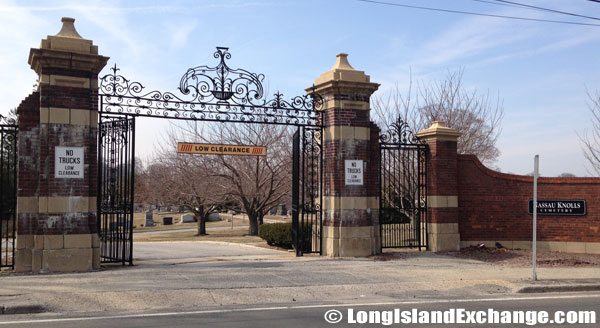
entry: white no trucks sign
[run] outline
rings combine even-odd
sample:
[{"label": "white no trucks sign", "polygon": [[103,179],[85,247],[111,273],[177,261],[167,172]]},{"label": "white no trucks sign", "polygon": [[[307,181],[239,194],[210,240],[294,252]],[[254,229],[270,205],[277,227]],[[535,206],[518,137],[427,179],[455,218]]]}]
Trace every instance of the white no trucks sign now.
[{"label": "white no trucks sign", "polygon": [[65,178],[84,179],[84,147],[61,147],[57,146],[55,149],[55,178]]},{"label": "white no trucks sign", "polygon": [[345,160],[345,185],[363,185],[363,160]]}]

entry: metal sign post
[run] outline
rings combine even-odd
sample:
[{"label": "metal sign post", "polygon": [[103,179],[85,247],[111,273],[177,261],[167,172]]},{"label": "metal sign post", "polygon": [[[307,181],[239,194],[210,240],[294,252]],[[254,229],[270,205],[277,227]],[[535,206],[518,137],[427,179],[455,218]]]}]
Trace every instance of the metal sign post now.
[{"label": "metal sign post", "polygon": [[533,264],[533,281],[537,281],[536,265],[537,249],[536,245],[537,235],[537,182],[539,174],[539,155],[535,155],[534,160],[534,178],[533,183],[534,181],[533,202],[533,243],[532,247],[533,251],[533,256],[532,260]]}]

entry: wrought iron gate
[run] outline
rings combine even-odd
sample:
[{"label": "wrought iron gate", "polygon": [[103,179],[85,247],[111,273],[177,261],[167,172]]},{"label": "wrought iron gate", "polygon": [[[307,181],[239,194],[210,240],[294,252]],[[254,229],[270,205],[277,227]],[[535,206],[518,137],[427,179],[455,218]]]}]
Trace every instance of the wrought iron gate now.
[{"label": "wrought iron gate", "polygon": [[417,247],[420,249],[428,246],[427,221],[427,155],[428,145],[419,141],[409,129],[407,123],[399,119],[389,127],[388,131],[380,136],[380,218],[381,248]]},{"label": "wrought iron gate", "polygon": [[305,253],[321,253],[321,229],[322,159],[320,139],[322,126],[323,100],[315,91],[288,99],[280,92],[268,97],[262,84],[265,76],[242,69],[232,69],[226,62],[232,57],[227,47],[217,47],[214,57],[219,63],[213,67],[203,65],[188,69],[181,78],[177,92],[153,90],[147,90],[142,83],[127,78],[120,73],[116,65],[99,80],[100,116],[98,160],[99,170],[98,201],[98,226],[101,242],[102,262],[119,262],[132,264],[132,232],[134,173],[134,140],[133,134],[135,117],[152,117],[166,119],[215,122],[229,122],[293,126],[298,128],[294,146],[293,205],[293,243],[299,256]]},{"label": "wrought iron gate", "polygon": [[101,246],[101,263],[112,263],[133,264],[132,250],[133,242],[133,224],[135,149],[135,117],[123,116],[101,116],[99,125],[98,174],[98,228]]},{"label": "wrought iron gate", "polygon": [[14,262],[16,226],[17,176],[17,167],[18,163],[17,146],[18,127],[13,119],[7,118],[0,115],[0,214],[0,268],[14,268]]},{"label": "wrought iron gate", "polygon": [[292,209],[292,238],[297,257],[307,253],[315,253],[322,254],[322,188],[323,174],[322,169],[321,128],[307,127],[300,127],[295,133],[293,139]]}]

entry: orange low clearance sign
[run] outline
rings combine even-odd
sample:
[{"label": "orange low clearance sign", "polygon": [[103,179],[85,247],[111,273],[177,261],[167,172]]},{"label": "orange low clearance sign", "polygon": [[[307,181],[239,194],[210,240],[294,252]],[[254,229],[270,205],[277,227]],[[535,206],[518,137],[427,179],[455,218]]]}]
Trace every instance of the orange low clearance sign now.
[{"label": "orange low clearance sign", "polygon": [[262,156],[266,156],[266,147],[262,146],[236,145],[205,144],[193,143],[188,143],[178,142],[177,153],[205,154],[228,155]]}]

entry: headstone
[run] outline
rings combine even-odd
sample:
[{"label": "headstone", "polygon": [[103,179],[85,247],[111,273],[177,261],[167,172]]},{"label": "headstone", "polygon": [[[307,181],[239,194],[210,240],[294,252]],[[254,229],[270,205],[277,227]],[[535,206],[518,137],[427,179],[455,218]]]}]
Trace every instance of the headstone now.
[{"label": "headstone", "polygon": [[155,224],[153,220],[153,212],[154,211],[150,210],[146,212],[145,222],[144,226],[147,227],[151,227],[155,226]]},{"label": "headstone", "polygon": [[172,225],[173,223],[173,217],[163,217],[163,225]]},{"label": "headstone", "polygon": [[279,204],[277,211],[277,215],[287,215],[287,209],[285,204]]},{"label": "headstone", "polygon": [[195,220],[194,215],[190,214],[183,214],[185,215],[181,215],[180,219],[180,223],[186,223],[195,222]]},{"label": "headstone", "polygon": [[208,217],[208,221],[221,221],[222,219],[219,214],[218,212],[212,212],[214,213],[210,213]]}]

